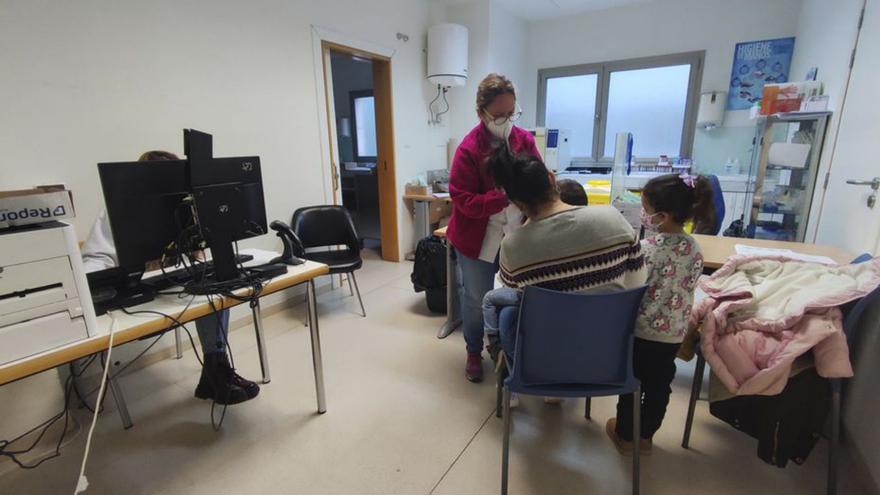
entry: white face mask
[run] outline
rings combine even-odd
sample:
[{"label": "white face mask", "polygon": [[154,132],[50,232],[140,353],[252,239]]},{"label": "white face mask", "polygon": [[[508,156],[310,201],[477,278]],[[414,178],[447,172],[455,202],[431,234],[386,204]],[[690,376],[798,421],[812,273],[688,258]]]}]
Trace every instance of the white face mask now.
[{"label": "white face mask", "polygon": [[504,124],[499,125],[492,120],[484,120],[484,122],[487,128],[494,136],[503,141],[507,142],[512,130],[513,124],[510,120],[506,120]]},{"label": "white face mask", "polygon": [[658,228],[663,224],[653,224],[653,218],[661,213],[648,214],[643,207],[640,212],[640,218],[642,226],[645,228],[646,232],[657,232]]}]

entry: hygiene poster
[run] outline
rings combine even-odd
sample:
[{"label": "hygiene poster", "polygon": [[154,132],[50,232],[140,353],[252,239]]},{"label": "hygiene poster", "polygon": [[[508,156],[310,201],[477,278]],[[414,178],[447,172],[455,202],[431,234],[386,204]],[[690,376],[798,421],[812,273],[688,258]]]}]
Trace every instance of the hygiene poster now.
[{"label": "hygiene poster", "polygon": [[795,37],[738,43],[735,50],[726,110],[747,110],[762,98],[764,84],[787,82],[793,53]]}]

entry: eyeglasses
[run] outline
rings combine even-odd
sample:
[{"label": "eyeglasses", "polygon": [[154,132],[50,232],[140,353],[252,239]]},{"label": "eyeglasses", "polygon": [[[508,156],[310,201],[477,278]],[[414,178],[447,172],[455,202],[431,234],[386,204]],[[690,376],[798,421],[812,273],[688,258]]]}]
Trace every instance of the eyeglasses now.
[{"label": "eyeglasses", "polygon": [[506,116],[498,117],[492,115],[487,112],[486,111],[486,115],[497,125],[503,125],[509,121],[514,122],[518,120],[522,115],[522,110],[520,106],[516,103],[515,111],[510,114]]}]

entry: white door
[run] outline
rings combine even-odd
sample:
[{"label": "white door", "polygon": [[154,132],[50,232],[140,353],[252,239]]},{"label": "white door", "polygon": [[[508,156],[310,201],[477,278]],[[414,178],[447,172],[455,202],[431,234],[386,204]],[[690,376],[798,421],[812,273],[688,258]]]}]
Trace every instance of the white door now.
[{"label": "white door", "polygon": [[[818,228],[816,244],[835,245],[854,253],[872,253],[878,256],[878,242],[880,238],[880,193],[867,185],[851,185],[846,181],[858,181],[869,182],[880,175],[880,106],[878,92],[880,86],[880,1],[868,1],[858,42],[855,60],[842,113],[836,148],[832,157],[829,180]],[[877,206],[869,207],[869,199],[875,191],[878,195]]]}]

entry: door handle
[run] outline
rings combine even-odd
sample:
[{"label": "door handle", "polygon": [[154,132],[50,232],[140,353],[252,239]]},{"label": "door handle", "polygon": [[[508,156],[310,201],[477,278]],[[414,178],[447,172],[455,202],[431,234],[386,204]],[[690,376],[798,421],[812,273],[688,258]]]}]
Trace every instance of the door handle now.
[{"label": "door handle", "polygon": [[856,180],[852,179],[846,181],[847,184],[854,185],[862,185],[871,187],[876,192],[880,187],[880,177],[876,177],[871,180]]}]

